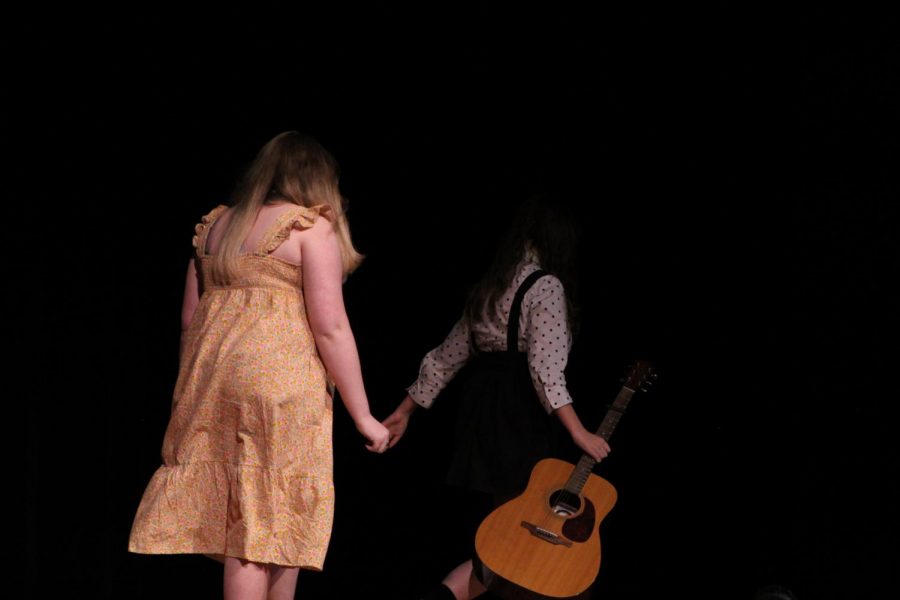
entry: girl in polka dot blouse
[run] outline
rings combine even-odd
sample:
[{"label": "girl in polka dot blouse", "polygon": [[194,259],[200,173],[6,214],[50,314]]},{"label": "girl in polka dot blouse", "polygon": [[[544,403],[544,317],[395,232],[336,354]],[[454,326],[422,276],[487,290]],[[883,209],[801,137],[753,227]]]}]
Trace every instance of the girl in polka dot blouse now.
[{"label": "girl in polka dot blouse", "polygon": [[[458,437],[446,482],[492,498],[488,511],[525,490],[533,464],[552,453],[553,431],[561,425],[576,446],[599,462],[611,451],[605,439],[587,430],[574,410],[564,375],[577,313],[574,300],[575,252],[579,226],[563,199],[547,194],[531,196],[520,208],[486,273],[470,292],[463,315],[440,345],[427,353],[420,364],[419,375],[396,410],[384,422],[391,434],[389,447],[399,442],[416,407],[429,408],[449,382],[466,366],[460,394]],[[472,574],[471,559],[454,568],[426,598],[465,599],[480,595],[486,590]]]}]

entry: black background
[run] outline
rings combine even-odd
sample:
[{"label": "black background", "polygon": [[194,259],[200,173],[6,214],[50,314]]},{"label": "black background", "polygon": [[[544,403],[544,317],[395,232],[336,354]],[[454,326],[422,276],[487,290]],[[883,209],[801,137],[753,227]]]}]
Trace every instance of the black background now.
[{"label": "black background", "polygon": [[[656,387],[637,396],[611,440],[614,453],[595,470],[618,490],[620,500],[601,526],[603,556],[596,598],[688,597],[749,599],[762,584],[785,584],[802,599],[889,598],[898,592],[898,478],[892,352],[897,326],[897,18],[865,9],[768,6],[501,6],[489,2],[401,5],[375,2],[359,6],[175,9],[158,4],[98,9],[45,7],[9,11],[4,39],[3,129],[10,229],[4,335],[10,342],[9,440],[24,428],[27,441],[10,445],[9,461],[25,469],[11,522],[24,527],[26,597],[216,598],[221,596],[221,566],[200,556],[137,556],[126,552],[128,532],[144,487],[157,466],[176,371],[181,287],[195,221],[225,197],[239,171],[270,137],[291,128],[315,135],[339,160],[355,242],[368,259],[344,288],[374,413],[383,417],[401,400],[422,355],[446,334],[524,182],[555,179],[579,195],[589,236],[581,256],[584,325],[570,360],[569,379],[577,407],[588,427],[596,428],[632,359],[651,360],[660,374]],[[414,598],[459,561],[457,497],[440,485],[454,403],[449,399],[415,415],[406,439],[384,456],[369,455],[341,406],[335,420],[336,520],[325,571],[301,574],[298,598]]]}]

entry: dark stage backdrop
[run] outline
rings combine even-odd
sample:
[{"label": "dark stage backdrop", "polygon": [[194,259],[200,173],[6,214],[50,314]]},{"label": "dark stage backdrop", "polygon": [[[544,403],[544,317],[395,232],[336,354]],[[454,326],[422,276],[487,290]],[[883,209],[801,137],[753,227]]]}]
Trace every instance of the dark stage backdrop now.
[{"label": "dark stage backdrop", "polygon": [[[237,174],[266,140],[287,128],[310,132],[337,156],[355,240],[367,259],[345,288],[374,413],[386,417],[415,377],[419,359],[447,333],[522,187],[536,180],[556,182],[578,198],[589,235],[580,257],[584,319],[567,374],[587,426],[597,428],[631,360],[650,360],[660,375],[654,389],[636,396],[611,441],[614,453],[595,470],[618,489],[619,501],[602,525],[603,559],[594,597],[612,600],[676,596],[748,600],[761,585],[785,584],[802,600],[888,598],[898,593],[898,454],[890,412],[895,401],[892,353],[897,322],[897,21],[889,14],[753,7],[503,8],[487,2],[401,8],[385,3],[315,10],[283,3],[273,8],[186,13],[156,7],[11,13],[4,47],[3,135],[12,190],[6,207],[13,235],[6,268],[12,417],[7,430],[26,429],[26,442],[12,444],[10,462],[24,465],[21,523],[24,528],[26,598],[220,598],[220,566],[204,557],[127,554],[128,531],[144,487],[157,466],[176,372],[181,289],[194,223],[226,196]],[[384,456],[369,455],[340,405],[335,424],[336,522],[324,573],[302,573],[297,598],[416,598],[460,559],[458,496],[441,485],[455,408],[451,389],[431,411],[416,413],[406,439]]]}]

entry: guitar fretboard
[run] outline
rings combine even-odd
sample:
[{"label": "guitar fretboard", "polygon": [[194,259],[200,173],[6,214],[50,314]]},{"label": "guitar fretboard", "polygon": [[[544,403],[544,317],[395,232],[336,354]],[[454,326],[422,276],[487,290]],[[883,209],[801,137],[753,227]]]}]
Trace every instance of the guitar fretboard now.
[{"label": "guitar fretboard", "polygon": [[[634,390],[625,385],[619,392],[615,400],[609,409],[596,434],[606,440],[609,439],[634,393]],[[587,454],[583,454],[566,483],[565,490],[576,495],[580,494],[597,462]]]}]

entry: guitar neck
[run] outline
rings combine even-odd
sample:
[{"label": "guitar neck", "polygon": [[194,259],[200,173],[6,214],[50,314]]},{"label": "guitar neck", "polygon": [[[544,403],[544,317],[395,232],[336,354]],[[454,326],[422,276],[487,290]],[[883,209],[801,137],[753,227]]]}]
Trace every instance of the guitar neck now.
[{"label": "guitar neck", "polygon": [[[635,391],[626,385],[622,387],[613,403],[610,407],[596,434],[608,441],[619,421]],[[575,494],[580,494],[592,471],[597,462],[587,454],[583,454],[564,487],[568,491]]]}]

